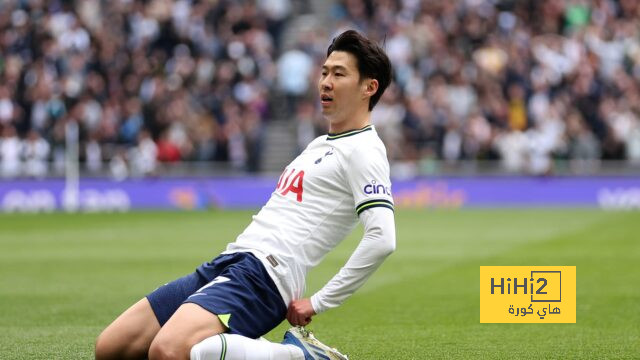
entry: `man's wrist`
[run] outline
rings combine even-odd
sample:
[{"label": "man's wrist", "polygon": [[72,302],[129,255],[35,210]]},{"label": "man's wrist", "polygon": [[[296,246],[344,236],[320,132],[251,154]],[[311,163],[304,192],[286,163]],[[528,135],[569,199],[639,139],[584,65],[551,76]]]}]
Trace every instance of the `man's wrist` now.
[{"label": "man's wrist", "polygon": [[318,314],[325,311],[326,309],[322,306],[320,300],[319,301],[319,296],[317,293],[310,297],[311,306],[315,314]]}]

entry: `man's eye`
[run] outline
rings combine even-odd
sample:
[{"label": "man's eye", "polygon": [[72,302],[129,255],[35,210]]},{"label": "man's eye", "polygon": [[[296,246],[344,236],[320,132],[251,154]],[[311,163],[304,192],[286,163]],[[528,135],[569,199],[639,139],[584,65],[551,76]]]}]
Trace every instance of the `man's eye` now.
[{"label": "man's eye", "polygon": [[340,73],[336,73],[335,76],[342,77],[340,76],[344,76],[344,74]]}]

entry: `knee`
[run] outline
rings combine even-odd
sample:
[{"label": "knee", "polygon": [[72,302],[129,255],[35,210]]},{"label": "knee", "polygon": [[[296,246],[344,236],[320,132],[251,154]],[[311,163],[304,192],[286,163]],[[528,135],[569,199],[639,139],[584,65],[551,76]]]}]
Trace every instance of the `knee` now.
[{"label": "knee", "polygon": [[[184,351],[174,344],[170,342],[159,339],[155,339],[152,343],[149,349],[148,358],[150,360],[163,360],[184,359],[185,357]],[[190,354],[186,354],[187,356]]]},{"label": "knee", "polygon": [[114,343],[104,333],[100,334],[96,340],[95,347],[95,360],[104,360],[115,359],[119,357],[119,353],[116,348]]},{"label": "knee", "polygon": [[121,337],[113,336],[112,332],[108,331],[103,331],[96,340],[95,347],[95,359],[98,360],[125,359],[134,359],[146,356],[147,350],[135,339],[122,339]]}]

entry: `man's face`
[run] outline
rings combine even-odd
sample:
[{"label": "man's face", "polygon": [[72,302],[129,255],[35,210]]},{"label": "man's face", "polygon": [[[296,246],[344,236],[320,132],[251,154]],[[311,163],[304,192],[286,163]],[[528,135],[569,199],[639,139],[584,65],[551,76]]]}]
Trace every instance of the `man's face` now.
[{"label": "man's face", "polygon": [[323,115],[329,119],[331,123],[340,123],[350,119],[362,105],[368,106],[368,97],[364,96],[362,83],[360,81],[360,75],[357,66],[357,60],[354,55],[347,52],[339,51],[333,51],[328,57],[323,65],[318,85]]}]

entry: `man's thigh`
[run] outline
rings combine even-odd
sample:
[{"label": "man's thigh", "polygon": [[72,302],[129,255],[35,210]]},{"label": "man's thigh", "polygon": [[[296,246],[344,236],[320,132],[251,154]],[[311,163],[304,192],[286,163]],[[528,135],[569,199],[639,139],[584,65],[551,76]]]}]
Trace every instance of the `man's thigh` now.
[{"label": "man's thigh", "polygon": [[151,343],[161,328],[153,311],[147,299],[143,298],[125,311],[100,334],[96,343],[96,359],[137,359],[146,358]]},{"label": "man's thigh", "polygon": [[187,358],[192,347],[196,344],[207,338],[227,331],[227,329],[222,323],[216,315],[196,304],[192,303],[186,303],[181,305],[171,318],[162,327],[155,337],[150,347],[149,354],[149,358]]}]

